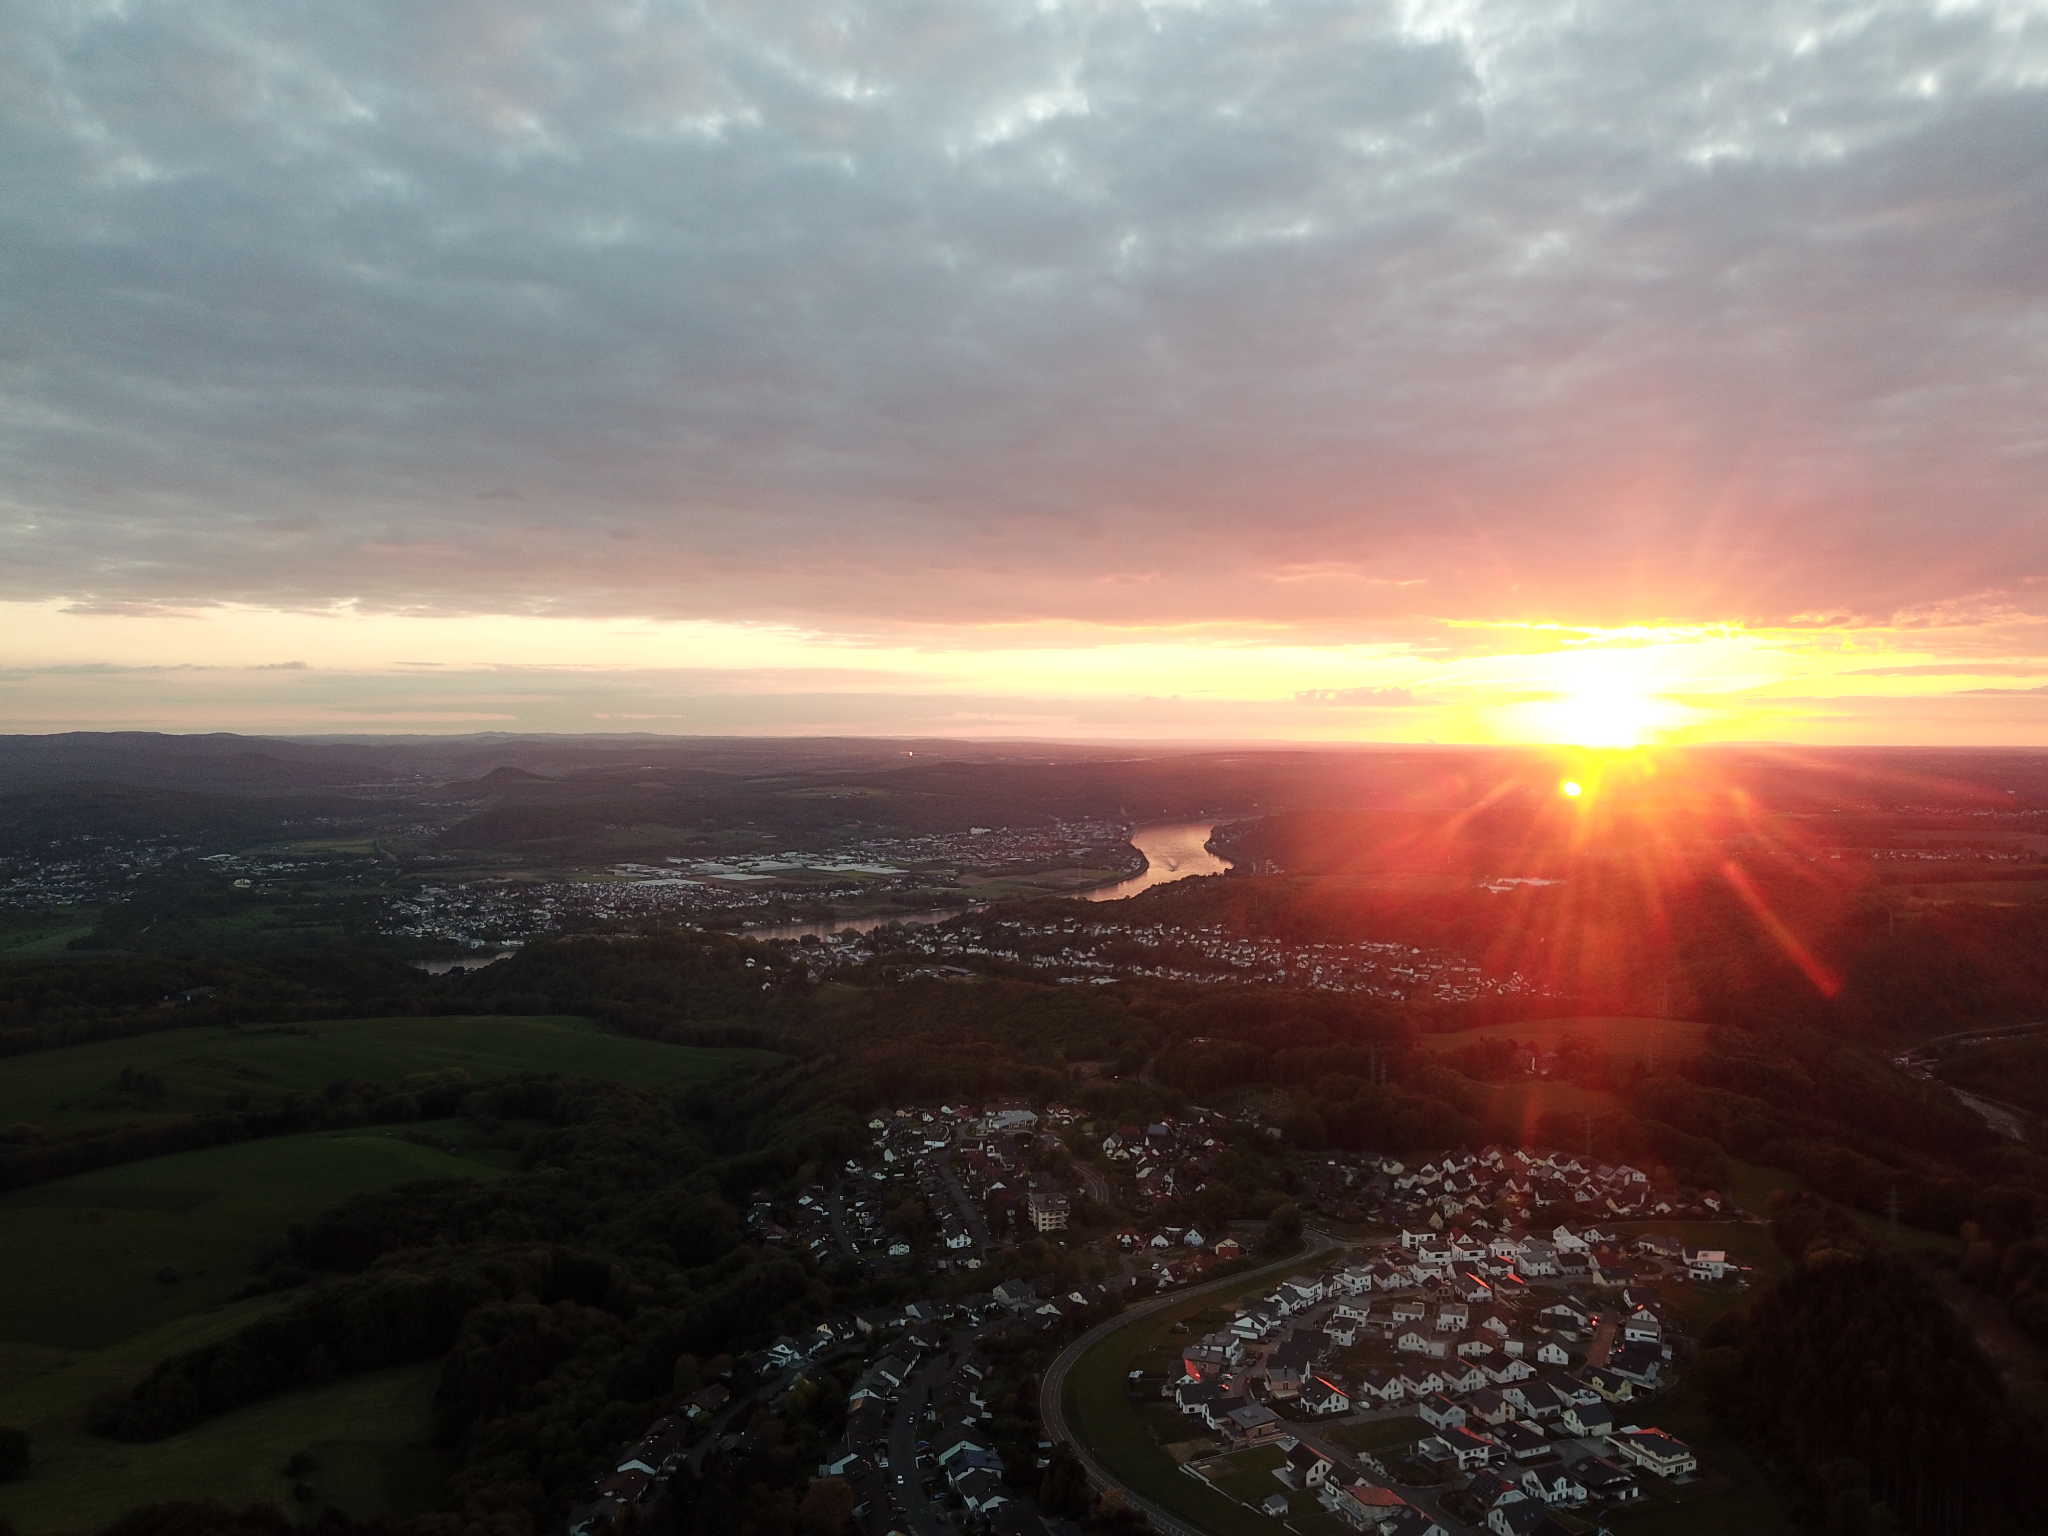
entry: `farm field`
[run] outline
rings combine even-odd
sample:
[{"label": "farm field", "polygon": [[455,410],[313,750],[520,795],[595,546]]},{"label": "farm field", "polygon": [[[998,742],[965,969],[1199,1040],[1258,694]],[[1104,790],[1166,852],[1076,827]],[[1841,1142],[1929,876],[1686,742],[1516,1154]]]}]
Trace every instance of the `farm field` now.
[{"label": "farm field", "polygon": [[[1884,1217],[1844,1205],[1839,1208],[1875,1241],[1911,1252],[1942,1253],[1959,1257],[1963,1245],[1955,1236],[1901,1223],[1896,1228]],[[1804,1179],[1789,1171],[1731,1160],[1734,1196],[1746,1211],[1761,1219],[1767,1216],[1769,1195],[1776,1190],[1801,1190],[1810,1188]],[[1780,1272],[1781,1258],[1772,1247],[1772,1276]]]},{"label": "farm field", "polygon": [[[676,1046],[609,1033],[589,1021],[568,1017],[454,1016],[327,1021],[270,1032],[216,1028],[177,1030],[23,1055],[0,1062],[0,1125],[38,1122],[60,1132],[274,1103],[290,1092],[320,1091],[333,1082],[351,1078],[394,1086],[409,1075],[461,1068],[476,1080],[528,1071],[551,1071],[659,1086],[685,1085],[710,1079],[733,1067],[776,1059],[767,1052]],[[123,1069],[161,1080],[140,1092],[121,1086]]]},{"label": "farm field", "polygon": [[38,911],[15,909],[0,916],[0,957],[10,960],[50,957],[62,953],[70,941],[92,932],[98,909],[72,907]]},{"label": "farm field", "polygon": [[[0,1269],[0,1338],[80,1351],[101,1349],[209,1306],[248,1281],[248,1263],[261,1243],[280,1237],[292,1224],[355,1193],[412,1180],[455,1175],[489,1180],[506,1172],[499,1161],[441,1150],[404,1139],[400,1129],[382,1127],[266,1139],[149,1159],[0,1195],[0,1249],[10,1261]],[[459,1136],[460,1123],[402,1127]],[[168,1266],[176,1280],[156,1278]]]},{"label": "farm field", "polygon": [[[0,1417],[31,1432],[36,1463],[25,1480],[0,1486],[0,1515],[22,1536],[99,1529],[136,1505],[169,1499],[214,1497],[235,1506],[266,1497],[307,1516],[331,1506],[358,1518],[425,1506],[449,1470],[446,1456],[426,1445],[438,1365],[432,1362],[338,1379],[321,1387],[291,1392],[217,1418],[162,1441],[134,1445],[97,1439],[82,1427],[85,1404],[96,1391],[126,1385],[147,1372],[157,1359],[239,1326],[257,1313],[243,1306],[202,1334],[174,1326],[103,1354],[65,1357],[0,1344]],[[317,1496],[311,1504],[296,1503],[285,1462],[305,1450],[315,1462],[305,1478]]]}]

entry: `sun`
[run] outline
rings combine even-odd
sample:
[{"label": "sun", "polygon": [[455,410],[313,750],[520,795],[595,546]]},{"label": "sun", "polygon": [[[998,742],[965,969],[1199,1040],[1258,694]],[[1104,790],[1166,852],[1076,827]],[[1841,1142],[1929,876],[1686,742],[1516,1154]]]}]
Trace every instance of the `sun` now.
[{"label": "sun", "polygon": [[1692,712],[1670,700],[1627,689],[1588,689],[1521,705],[1516,710],[1516,734],[1527,740],[1577,747],[1625,749],[1647,745],[1682,724]]},{"label": "sun", "polygon": [[1578,798],[1584,793],[1583,786],[1575,780],[1566,779],[1560,783],[1560,793],[1569,798]]}]

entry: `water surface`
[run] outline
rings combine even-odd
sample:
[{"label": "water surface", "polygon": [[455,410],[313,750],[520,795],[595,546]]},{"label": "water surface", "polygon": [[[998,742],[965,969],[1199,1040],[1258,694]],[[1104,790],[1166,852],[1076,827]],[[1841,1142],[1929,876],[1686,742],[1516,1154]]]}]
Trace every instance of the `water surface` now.
[{"label": "water surface", "polygon": [[1147,857],[1147,868],[1143,874],[1107,887],[1080,893],[1083,899],[1096,902],[1122,900],[1159,885],[1191,877],[1223,874],[1233,866],[1205,847],[1217,824],[1214,820],[1156,824],[1135,830],[1128,841]]}]

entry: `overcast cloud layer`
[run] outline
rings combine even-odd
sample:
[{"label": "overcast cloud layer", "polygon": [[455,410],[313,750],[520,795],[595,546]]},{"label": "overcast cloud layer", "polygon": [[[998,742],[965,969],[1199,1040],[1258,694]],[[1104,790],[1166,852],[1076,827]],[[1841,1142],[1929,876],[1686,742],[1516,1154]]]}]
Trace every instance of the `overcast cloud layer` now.
[{"label": "overcast cloud layer", "polygon": [[2011,5],[1579,4],[633,4],[594,0],[135,0],[125,3],[0,6],[0,596],[116,608],[201,601],[777,620],[849,632],[968,622],[1277,623],[1330,639],[1401,635],[1422,619],[1915,622],[2048,609],[2048,14]]}]

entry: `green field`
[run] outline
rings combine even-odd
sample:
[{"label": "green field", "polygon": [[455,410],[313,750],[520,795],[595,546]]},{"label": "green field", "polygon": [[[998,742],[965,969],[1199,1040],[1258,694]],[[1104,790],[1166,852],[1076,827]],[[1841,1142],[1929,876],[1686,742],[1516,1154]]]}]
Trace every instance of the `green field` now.
[{"label": "green field", "polygon": [[[1948,1234],[1931,1231],[1900,1222],[1894,1232],[1893,1223],[1881,1216],[1842,1205],[1841,1209],[1874,1241],[1909,1251],[1961,1255],[1962,1245],[1958,1238]],[[1796,1191],[1811,1188],[1803,1178],[1789,1171],[1731,1160],[1734,1196],[1746,1211],[1760,1218],[1767,1218],[1769,1195],[1776,1190]],[[1773,1264],[1780,1260],[1772,1248]]]},{"label": "green field", "polygon": [[0,957],[10,961],[62,955],[70,941],[92,933],[100,911],[92,906],[44,909],[12,909],[0,915]]},{"label": "green field", "polygon": [[[292,1224],[357,1192],[422,1178],[458,1175],[490,1180],[503,1174],[502,1158],[444,1152],[403,1138],[400,1129],[378,1128],[274,1138],[155,1158],[0,1195],[0,1247],[9,1261],[0,1271],[0,1338],[79,1351],[99,1349],[207,1307],[248,1281],[248,1264],[262,1243],[281,1237]],[[402,1128],[460,1134],[459,1124]],[[178,1273],[175,1282],[155,1278],[167,1266]]]},{"label": "green field", "polygon": [[1328,1431],[1328,1438],[1334,1443],[1352,1452],[1371,1452],[1399,1446],[1409,1445],[1431,1433],[1427,1425],[1418,1418],[1408,1415],[1391,1418],[1337,1426]]},{"label": "green field", "polygon": [[[292,1091],[316,1091],[349,1078],[395,1086],[408,1075],[462,1068],[475,1080],[529,1071],[551,1071],[652,1085],[683,1085],[707,1080],[732,1067],[778,1059],[766,1052],[683,1047],[612,1034],[585,1020],[563,1017],[461,1016],[324,1021],[289,1033],[232,1032],[223,1028],[177,1030],[14,1057],[0,1063],[0,1124],[40,1123],[61,1131],[275,1103]],[[123,1069],[161,1079],[162,1092],[124,1092],[118,1083]]]},{"label": "green field", "polygon": [[[0,1486],[0,1515],[25,1536],[99,1529],[138,1504],[169,1499],[214,1497],[237,1506],[264,1496],[309,1516],[328,1505],[358,1517],[427,1506],[450,1469],[447,1457],[426,1445],[436,1362],[339,1379],[322,1387],[283,1394],[156,1443],[128,1444],[97,1439],[82,1428],[84,1406],[98,1391],[130,1384],[165,1355],[198,1345],[246,1323],[264,1304],[249,1303],[209,1317],[188,1319],[105,1352],[81,1356],[0,1343],[0,1420],[30,1430],[35,1461],[28,1478]],[[309,1451],[316,1463],[305,1479],[319,1495],[311,1506],[294,1502],[284,1463],[299,1451]]]}]

